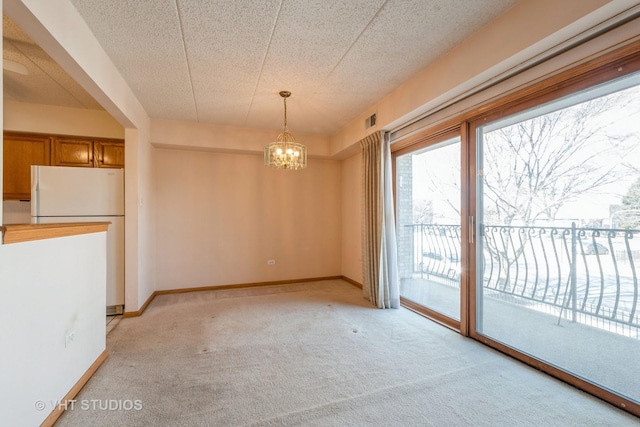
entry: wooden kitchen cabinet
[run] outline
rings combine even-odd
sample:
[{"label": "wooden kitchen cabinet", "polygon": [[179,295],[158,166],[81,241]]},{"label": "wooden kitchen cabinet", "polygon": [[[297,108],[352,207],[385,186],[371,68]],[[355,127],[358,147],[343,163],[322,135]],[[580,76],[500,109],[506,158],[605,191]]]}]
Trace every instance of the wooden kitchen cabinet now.
[{"label": "wooden kitchen cabinet", "polygon": [[93,139],[79,138],[64,138],[54,137],[50,139],[52,144],[51,153],[51,166],[57,166],[94,167]]},{"label": "wooden kitchen cabinet", "polygon": [[5,132],[3,146],[3,200],[30,200],[31,196],[31,165],[50,165],[50,154],[51,146],[50,137],[45,135],[22,135]]},{"label": "wooden kitchen cabinet", "polygon": [[30,200],[30,165],[39,165],[108,168],[124,168],[124,141],[119,139],[112,139],[43,134],[37,134],[17,132],[4,132],[3,165],[3,200]]},{"label": "wooden kitchen cabinet", "polygon": [[105,168],[124,168],[124,143],[121,141],[95,140],[93,145],[94,149],[94,167]]}]

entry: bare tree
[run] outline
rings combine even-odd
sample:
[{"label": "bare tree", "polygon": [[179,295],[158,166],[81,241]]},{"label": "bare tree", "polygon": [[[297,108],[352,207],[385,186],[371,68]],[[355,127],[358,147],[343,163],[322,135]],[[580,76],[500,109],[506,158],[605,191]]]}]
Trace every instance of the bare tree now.
[{"label": "bare tree", "polygon": [[434,215],[433,209],[433,205],[432,201],[422,200],[413,204],[413,222],[419,224],[432,224]]},{"label": "bare tree", "polygon": [[626,155],[634,149],[638,141],[638,134],[626,133],[613,133],[612,121],[620,116],[615,114],[631,101],[628,95],[621,93],[595,99],[570,107],[528,119],[484,134],[483,194],[485,207],[485,222],[504,225],[515,224],[529,226],[541,220],[554,221],[561,207],[585,194],[595,194],[604,186],[615,182],[629,172],[623,163]]},{"label": "bare tree", "polygon": [[[638,167],[629,154],[640,147],[640,134],[628,123],[630,114],[640,118],[640,86],[572,105],[550,104],[530,112],[523,112],[500,123],[489,124],[480,138],[481,155],[480,169],[483,221],[484,225],[529,227],[554,224],[562,207],[585,196],[598,196],[608,190],[608,186],[631,174]],[[494,239],[485,235],[485,249],[508,271],[512,264],[517,262],[529,241],[529,234],[518,234],[517,239],[508,239],[506,234]],[[459,184],[428,173],[426,187],[455,209],[459,205],[455,199],[461,194]]]},{"label": "bare tree", "polygon": [[[625,166],[624,160],[638,145],[639,135],[623,130],[613,124],[634,100],[630,93],[620,92],[540,115],[523,119],[483,134],[482,145],[483,149],[482,186],[484,223],[500,226],[530,226],[553,224],[563,206],[586,195],[596,195],[608,185],[617,182],[621,177],[629,175],[629,168]],[[529,242],[530,234],[517,232],[519,239],[506,238],[514,229],[500,228],[499,238],[493,239],[494,233],[485,234],[485,248],[506,273],[505,290],[516,284],[509,283],[509,271],[523,253]]]}]

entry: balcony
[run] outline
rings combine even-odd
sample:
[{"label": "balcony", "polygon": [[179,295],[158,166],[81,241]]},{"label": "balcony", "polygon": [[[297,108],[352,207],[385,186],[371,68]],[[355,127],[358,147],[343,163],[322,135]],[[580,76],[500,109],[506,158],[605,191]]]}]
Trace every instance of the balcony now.
[{"label": "balcony", "polygon": [[[569,227],[526,227],[485,225],[478,240],[478,275],[482,274],[482,290],[478,289],[476,307],[478,332],[499,342],[624,396],[636,402],[640,402],[640,391],[637,387],[637,380],[640,376],[640,326],[638,276],[640,253],[638,237],[639,230],[606,229]],[[404,227],[412,239],[400,239],[400,252],[411,250],[411,260],[401,256],[401,296],[427,307],[437,306],[442,314],[456,313],[460,298],[460,276],[462,272],[460,261],[460,227],[453,225],[412,224]]]}]

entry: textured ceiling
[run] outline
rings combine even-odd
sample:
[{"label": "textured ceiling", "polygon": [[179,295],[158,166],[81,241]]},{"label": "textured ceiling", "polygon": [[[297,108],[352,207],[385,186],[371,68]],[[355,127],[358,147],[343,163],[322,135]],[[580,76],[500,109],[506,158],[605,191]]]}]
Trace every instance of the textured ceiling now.
[{"label": "textured ceiling", "polygon": [[[332,134],[420,70],[511,6],[516,0],[135,0],[127,1],[71,0],[151,117],[195,121],[273,130],[282,126],[282,101],[277,92],[287,89],[293,93],[288,102],[288,124],[293,132]],[[6,81],[10,72],[5,72],[5,97],[15,99],[34,97],[35,102],[97,108],[86,99],[86,94],[56,70],[43,64],[47,59],[22,38],[18,29],[18,35],[4,41],[4,58],[20,61],[25,54],[35,65],[28,76],[9,76],[11,80],[21,80],[9,86]],[[24,81],[44,82],[47,78],[57,83],[52,91],[39,84],[33,88]]]}]

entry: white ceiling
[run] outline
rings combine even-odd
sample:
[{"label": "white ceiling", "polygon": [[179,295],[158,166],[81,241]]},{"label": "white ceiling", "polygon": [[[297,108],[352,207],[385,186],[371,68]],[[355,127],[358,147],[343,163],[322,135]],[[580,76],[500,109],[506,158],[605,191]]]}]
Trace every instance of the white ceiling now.
[{"label": "white ceiling", "polygon": [[[288,89],[293,94],[287,102],[288,123],[292,132],[332,134],[420,70],[511,6],[516,0],[154,0],[107,1],[102,0],[71,0],[151,117],[195,121],[264,129],[276,129],[282,127],[282,101],[277,92]],[[5,99],[92,109],[101,108],[18,28],[4,17],[4,58],[23,63],[29,70],[29,76],[4,71]]]}]

